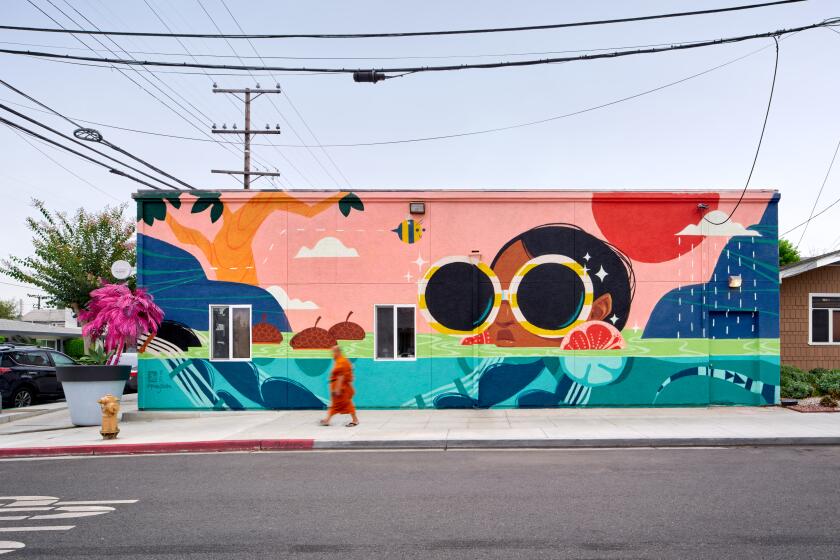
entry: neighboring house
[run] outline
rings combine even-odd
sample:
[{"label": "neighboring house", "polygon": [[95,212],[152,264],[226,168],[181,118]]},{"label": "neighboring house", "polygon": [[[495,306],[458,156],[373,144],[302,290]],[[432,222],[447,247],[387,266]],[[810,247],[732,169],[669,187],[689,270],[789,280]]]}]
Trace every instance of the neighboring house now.
[{"label": "neighboring house", "polygon": [[164,311],[165,320],[153,338],[142,337],[139,365],[139,407],[143,409],[243,409],[324,408],[329,399],[330,348],[339,342],[355,368],[356,405],[371,408],[450,408],[595,406],[766,405],[779,402],[777,193],[773,191],[666,191],[452,190],[392,190],[348,192],[239,190],[232,191],[138,192],[137,281]]},{"label": "neighboring house", "polygon": [[780,321],[781,355],[782,364],[795,366],[807,370],[819,367],[830,369],[840,368],[840,250],[785,265],[780,270],[781,287],[780,291],[781,309]]},{"label": "neighboring house", "polygon": [[23,315],[20,320],[39,324],[50,325],[60,327],[76,327],[78,325],[70,309],[33,309]]},{"label": "neighboring house", "polygon": [[81,327],[70,327],[46,325],[23,321],[0,319],[0,337],[10,342],[27,342],[34,339],[39,346],[45,346],[62,351],[66,340],[81,337]]}]

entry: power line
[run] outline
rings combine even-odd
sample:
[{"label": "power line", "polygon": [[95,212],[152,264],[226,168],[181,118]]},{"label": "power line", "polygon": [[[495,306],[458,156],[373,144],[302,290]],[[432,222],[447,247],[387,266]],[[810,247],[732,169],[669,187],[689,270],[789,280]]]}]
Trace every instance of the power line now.
[{"label": "power line", "polygon": [[722,225],[728,221],[739,207],[745,195],[748,188],[755,169],[762,145],[772,103],[775,87],[778,67],[779,55],[779,41],[777,37],[773,37],[775,45],[775,54],[773,74],[768,99],[766,110],[754,157],[747,179],[735,206],[729,213],[725,219],[719,222],[715,222],[708,219],[708,216],[704,215],[704,220],[713,225]]},{"label": "power line", "polygon": [[[189,125],[207,137],[212,141],[216,141],[213,137],[205,131],[203,127],[197,125],[183,114],[169,104],[121,69],[117,66],[112,64],[109,66],[115,70],[138,87]],[[197,117],[170,95],[154,83],[141,73],[135,69],[135,73],[180,108],[191,117],[201,122],[201,119]],[[27,0],[33,7],[61,28],[66,29],[63,25],[31,0]],[[49,0],[47,0],[50,4],[68,19],[75,24],[74,20]],[[94,52],[92,47],[73,34],[74,39],[88,49]],[[220,142],[216,142],[221,148],[231,153],[236,153],[229,147]],[[108,47],[96,38],[98,43],[107,49]],[[112,54],[113,50],[108,49]]]},{"label": "power line", "polygon": [[[603,103],[578,110],[531,121],[523,122],[505,126],[448,134],[370,142],[344,143],[323,144],[324,147],[365,147],[444,140],[499,132],[538,125],[579,115],[615,105],[654,93],[685,82],[710,73],[735,63],[770,48],[769,45],[752,51],[746,54],[688,76],[639,92]],[[206,139],[123,127],[79,118],[81,122],[130,132],[190,141],[207,142]],[[296,144],[278,144],[283,147],[301,148],[305,146]],[[31,110],[38,110],[27,106],[22,105]]]},{"label": "power line", "polygon": [[10,130],[46,158],[62,169],[66,172],[80,181],[86,184],[95,190],[113,199],[118,202],[124,202],[108,192],[92,183],[74,172],[44,151],[22,133],[14,129]]},{"label": "power line", "polygon": [[[282,94],[286,99],[290,106],[316,143],[332,165],[342,178],[347,186],[352,188],[350,181],[329,153],[321,145],[320,141],[303,116],[297,108],[284,88],[282,88]],[[225,0],[219,0],[241,33],[244,33],[244,30],[228,6]],[[338,183],[315,156],[311,149],[307,149],[308,152],[316,161],[333,181],[338,187]],[[248,43],[253,51],[260,59],[261,63],[265,64],[264,60],[261,56],[253,42],[248,38]],[[303,138],[299,135],[294,127],[287,121],[292,131],[299,140],[304,143]],[[282,115],[278,107],[277,108],[272,99],[269,100],[274,108]]]},{"label": "power line", "polygon": [[833,153],[830,163],[820,187],[808,218],[805,223],[805,227],[796,246],[797,250],[802,241],[807,231],[809,223],[814,215],[815,210],[825,186],[829,177],[838,153],[840,149],[840,139],[838,142]]},{"label": "power line", "polygon": [[[384,56],[307,56],[249,55],[232,55],[201,53],[188,53],[191,58],[215,58],[219,59],[230,58],[246,59],[315,60],[412,60],[511,57],[516,56],[533,56],[633,49],[670,45],[674,43],[655,43],[653,44],[630,45],[579,49],[493,53],[471,54]],[[0,41],[0,44],[19,46],[71,50],[89,50],[79,47],[49,44],[25,43],[6,41]],[[153,51],[144,51],[133,50],[128,51],[131,55],[180,56],[185,53]],[[94,49],[95,52],[109,52],[104,49]],[[179,37],[174,38],[181,44]]]},{"label": "power line", "polygon": [[[285,124],[298,138],[302,143],[303,141],[297,133],[293,126],[279,109],[270,96],[268,100]],[[218,32],[221,33],[221,29],[204,5],[200,0],[196,0],[196,2]],[[281,151],[270,139],[266,139],[268,143],[273,146],[275,151],[279,154],[303,177],[301,173],[297,168]],[[315,161],[333,182],[338,186],[334,179],[324,167],[318,159],[313,157]],[[233,54],[238,58],[239,54],[229,41],[225,38],[225,42]],[[249,75],[256,81],[256,77],[249,71]],[[312,181],[307,178],[304,179],[312,186]],[[240,57],[240,62],[244,62]]]},{"label": "power line", "polygon": [[[150,163],[136,156],[124,149],[106,140],[99,135],[98,143],[110,148],[144,165],[162,175],[173,180],[189,189],[195,189],[191,185],[162,170]],[[68,122],[78,129],[84,129],[81,125],[31,96],[13,86],[4,80],[0,79],[0,83],[13,91]],[[178,188],[169,184],[130,166],[123,164],[130,169],[132,169],[169,187],[174,189]],[[3,109],[28,119],[28,118],[17,113],[7,107],[0,104]],[[104,154],[100,154],[114,161],[119,161]],[[45,126],[39,123],[40,126]]]},{"label": "power line", "polygon": [[[813,24],[767,32],[689,43],[682,43],[661,47],[580,55],[576,56],[454,65],[376,68],[376,73],[417,73],[455,71],[474,69],[491,69],[515,67],[522,67],[578,61],[587,61],[692,49],[740,42],[763,38],[771,38],[812,29],[840,24],[840,19],[835,18]],[[351,74],[357,72],[370,72],[370,69],[356,68],[310,67],[285,67],[258,65],[236,65],[123,59],[119,58],[91,57],[34,51],[25,51],[10,49],[0,49],[1,53],[67,60],[74,60],[136,66],[149,66],[216,69],[220,70],[308,72]]]},{"label": "power line", "polygon": [[460,35],[547,30],[565,28],[634,22],[683,17],[724,13],[770,7],[801,2],[805,0],[778,0],[769,2],[719,8],[630,17],[551,24],[509,27],[404,32],[372,33],[312,34],[240,34],[174,33],[111,31],[80,29],[72,30],[48,28],[0,25],[0,29],[19,31],[26,31],[98,35],[157,37],[199,38],[212,39],[347,39],[392,38],[427,36]]},{"label": "power line", "polygon": [[[814,213],[813,207],[808,219],[782,233],[780,236],[783,236],[803,226],[807,226],[812,220],[818,217],[834,206],[840,203],[840,198],[838,198],[820,211],[821,212]],[[836,159],[837,154],[840,147],[840,140],[839,140],[821,186],[819,192],[821,193],[831,172]],[[800,244],[802,240],[800,237]],[[815,201],[814,208],[816,205]]]},{"label": "power line", "polygon": [[130,175],[107,164],[99,161],[84,154],[41,135],[25,127],[7,119],[0,117],[0,122],[36,138],[65,150],[90,162],[105,168],[110,172],[137,182],[155,190],[161,190],[160,188]]},{"label": "power line", "polygon": [[123,162],[113,157],[99,151],[85,143],[64,134],[59,131],[40,122],[24,114],[14,110],[5,105],[0,104],[0,109],[4,110],[14,115],[49,131],[61,137],[85,148],[95,153],[146,177],[156,181],[174,190],[182,190],[139,169]]}]

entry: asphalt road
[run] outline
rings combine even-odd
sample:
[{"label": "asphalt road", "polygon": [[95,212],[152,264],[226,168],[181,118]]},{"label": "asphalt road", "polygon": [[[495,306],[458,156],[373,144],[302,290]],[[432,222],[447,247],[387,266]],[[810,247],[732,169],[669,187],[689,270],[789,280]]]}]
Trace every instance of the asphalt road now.
[{"label": "asphalt road", "polygon": [[[15,503],[0,497],[0,541],[8,540],[26,545],[2,558],[110,558],[114,560],[140,558],[343,558],[508,558],[715,558],[840,558],[840,447],[805,448],[638,450],[362,452],[299,452],[118,457],[0,462],[0,495],[55,497],[62,501],[139,500],[135,503],[72,505],[69,511],[54,503],[38,511],[36,497]],[[18,527],[73,526],[69,529],[18,531]],[[92,516],[75,518],[81,508],[93,508]],[[49,517],[64,512],[69,517]]]}]

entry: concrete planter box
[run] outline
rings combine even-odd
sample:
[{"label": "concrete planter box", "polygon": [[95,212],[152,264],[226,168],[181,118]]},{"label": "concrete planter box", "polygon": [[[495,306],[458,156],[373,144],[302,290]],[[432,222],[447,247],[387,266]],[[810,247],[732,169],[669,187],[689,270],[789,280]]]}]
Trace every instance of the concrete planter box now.
[{"label": "concrete planter box", "polygon": [[96,426],[101,424],[101,410],[97,401],[108,393],[118,397],[122,396],[126,382],[130,375],[131,367],[120,365],[75,365],[73,366],[56,366],[57,379],[62,385],[73,424],[80,426]]}]

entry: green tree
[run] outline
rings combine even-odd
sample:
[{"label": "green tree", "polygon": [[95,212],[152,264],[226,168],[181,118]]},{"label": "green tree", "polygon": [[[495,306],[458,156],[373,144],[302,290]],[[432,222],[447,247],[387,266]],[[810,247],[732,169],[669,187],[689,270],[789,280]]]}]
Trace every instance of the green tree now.
[{"label": "green tree", "polygon": [[793,244],[793,243],[786,239],[779,239],[779,265],[782,266],[793,263],[798,262],[801,257],[797,249]]},{"label": "green tree", "polygon": [[0,319],[18,319],[18,307],[17,303],[13,300],[0,300]]},{"label": "green tree", "polygon": [[135,247],[132,238],[135,229],[133,221],[124,217],[125,206],[107,207],[99,212],[90,212],[80,207],[71,217],[62,212],[51,212],[41,200],[33,200],[33,205],[40,216],[27,218],[26,223],[33,236],[34,254],[26,257],[12,256],[0,262],[0,272],[18,281],[38,287],[48,295],[47,304],[57,308],[69,307],[76,313],[88,303],[91,291],[99,286],[102,280],[113,280],[110,271],[111,264],[117,260],[125,260],[135,264]]}]

